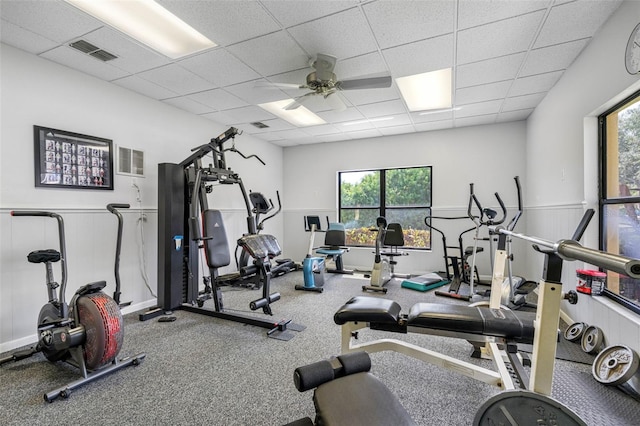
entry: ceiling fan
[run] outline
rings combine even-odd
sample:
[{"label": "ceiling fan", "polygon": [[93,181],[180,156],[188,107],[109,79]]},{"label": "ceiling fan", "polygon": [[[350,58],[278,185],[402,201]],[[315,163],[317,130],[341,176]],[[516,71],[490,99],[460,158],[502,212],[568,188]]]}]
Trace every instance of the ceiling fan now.
[{"label": "ceiling fan", "polygon": [[297,97],[290,103],[283,107],[286,110],[292,110],[301,106],[303,102],[315,96],[321,96],[326,99],[333,110],[340,111],[346,108],[345,101],[341,98],[340,91],[351,90],[381,88],[387,88],[391,86],[392,82],[391,76],[374,76],[349,79],[339,80],[334,72],[337,58],[333,56],[325,54],[317,54],[315,60],[310,60],[310,66],[315,70],[308,74],[304,84],[284,84],[264,82],[258,82],[256,87],[265,88],[278,88],[309,89],[310,91],[302,95]]}]

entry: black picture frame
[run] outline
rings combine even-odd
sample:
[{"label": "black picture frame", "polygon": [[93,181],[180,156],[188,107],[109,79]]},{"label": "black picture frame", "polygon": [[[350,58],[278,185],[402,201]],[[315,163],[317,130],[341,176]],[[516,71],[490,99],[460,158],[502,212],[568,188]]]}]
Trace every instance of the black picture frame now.
[{"label": "black picture frame", "polygon": [[36,187],[75,189],[113,190],[113,140],[34,125],[34,174]]}]

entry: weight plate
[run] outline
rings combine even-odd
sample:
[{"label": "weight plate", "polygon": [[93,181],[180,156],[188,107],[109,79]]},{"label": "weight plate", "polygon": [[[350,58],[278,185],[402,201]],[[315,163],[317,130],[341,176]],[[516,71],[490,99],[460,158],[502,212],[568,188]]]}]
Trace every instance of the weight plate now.
[{"label": "weight plate", "polygon": [[564,338],[569,341],[573,342],[577,342],[581,339],[584,332],[587,327],[587,324],[583,322],[577,322],[572,324],[565,330],[564,334]]},{"label": "weight plate", "polygon": [[581,341],[581,346],[584,352],[591,354],[595,354],[599,352],[603,345],[604,341],[604,337],[603,333],[601,329],[595,326],[588,326],[584,332]]},{"label": "weight plate", "polygon": [[606,385],[620,385],[630,380],[637,374],[640,361],[637,353],[629,347],[622,345],[614,345],[606,348],[597,355],[592,366],[592,374],[597,381]]},{"label": "weight plate", "polygon": [[486,401],[476,414],[474,421],[474,426],[487,425],[510,425],[527,426],[550,425],[586,426],[585,422],[572,411],[561,403],[549,397],[529,391],[520,390],[502,392],[492,397]]}]

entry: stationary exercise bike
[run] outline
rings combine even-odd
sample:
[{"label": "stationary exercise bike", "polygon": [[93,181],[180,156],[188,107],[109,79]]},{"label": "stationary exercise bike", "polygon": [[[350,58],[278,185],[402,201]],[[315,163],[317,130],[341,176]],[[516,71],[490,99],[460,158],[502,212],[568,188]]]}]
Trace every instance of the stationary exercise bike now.
[{"label": "stationary exercise bike", "polygon": [[310,291],[322,293],[324,289],[326,268],[325,259],[322,257],[313,256],[313,252],[315,236],[316,231],[322,231],[319,216],[304,216],[305,226],[305,231],[310,233],[309,246],[307,254],[302,265],[304,285],[295,285],[296,290]]},{"label": "stationary exercise bike", "polygon": [[[67,268],[63,217],[55,213],[40,211],[11,211],[11,217],[25,216],[48,217],[56,219],[58,224],[60,251],[51,249],[32,251],[27,258],[30,263],[44,263],[46,270],[46,283],[49,302],[44,305],[40,311],[37,324],[38,343],[34,347],[14,353],[0,360],[0,365],[13,361],[19,361],[41,351],[50,362],[65,361],[79,369],[83,377],[73,382],[44,394],[45,401],[51,402],[59,397],[68,398],[73,390],[87,383],[130,365],[139,365],[145,357],[144,353],[118,360],[117,357],[122,346],[124,337],[124,329],[123,318],[118,305],[113,299],[101,290],[106,286],[105,280],[87,284],[78,289],[68,305],[65,300],[65,294],[67,279]],[[61,262],[62,283],[54,282],[53,263]]]},{"label": "stationary exercise bike", "polygon": [[392,275],[391,266],[388,260],[381,255],[381,249],[387,230],[387,222],[385,218],[380,215],[376,220],[377,234],[375,246],[375,253],[374,264],[370,278],[370,285],[361,287],[363,291],[369,290],[376,291],[380,291],[386,294],[388,289],[384,287],[391,279]]}]

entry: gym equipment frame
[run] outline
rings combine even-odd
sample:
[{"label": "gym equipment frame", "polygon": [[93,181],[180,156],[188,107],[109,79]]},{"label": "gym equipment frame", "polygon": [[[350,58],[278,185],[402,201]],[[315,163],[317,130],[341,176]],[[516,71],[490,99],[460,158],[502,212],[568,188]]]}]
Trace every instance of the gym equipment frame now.
[{"label": "gym equipment frame", "polygon": [[[561,279],[563,261],[583,261],[634,278],[640,278],[640,260],[587,248],[572,240],[560,240],[556,242],[512,232],[500,227],[494,227],[490,230],[500,236],[494,266],[490,304],[489,308],[440,304],[415,304],[408,315],[400,315],[400,306],[387,300],[385,305],[378,304],[381,299],[365,298],[375,300],[378,305],[372,305],[367,301],[350,301],[355,308],[350,307],[349,301],[334,317],[336,323],[342,326],[342,354],[365,349],[369,353],[389,350],[401,353],[457,372],[464,375],[507,390],[525,388],[539,394],[550,396],[554,369],[560,311],[560,302],[564,297],[571,303],[577,303],[577,295],[574,291],[563,293]],[[500,295],[499,286],[504,281],[507,256],[504,246],[506,235],[534,243],[534,248],[545,255],[543,275],[539,285],[539,300],[534,321],[525,317],[523,312],[500,310]],[[491,370],[404,342],[392,339],[385,339],[354,345],[351,340],[358,337],[357,330],[368,328],[406,333],[411,332],[449,336],[466,339],[484,345],[483,350],[494,362],[495,370]],[[526,377],[526,372],[520,368],[516,353],[510,352],[514,342],[530,338],[529,328],[534,329],[531,371],[531,378]],[[449,322],[453,317],[463,317],[467,320],[468,332],[462,333],[457,331],[462,326]],[[505,315],[514,316],[519,324],[509,321],[492,321],[496,319],[504,319]],[[500,342],[507,345],[506,349],[499,347]]]},{"label": "gym equipment frame", "polygon": [[[247,159],[252,157],[265,164],[257,155],[246,156],[236,149],[234,144],[228,148],[224,147],[225,142],[232,140],[241,132],[232,127],[208,143],[193,149],[194,153],[179,164],[159,163],[158,208],[158,293],[159,307],[141,315],[139,320],[147,320],[177,309],[248,324],[269,329],[267,336],[287,341],[294,336],[287,330],[302,331],[305,327],[284,319],[279,321],[224,311],[218,268],[230,264],[230,253],[220,212],[209,208],[207,194],[212,192],[212,184],[237,185],[241,191],[247,214],[248,234],[238,240],[238,244],[254,256],[254,262],[236,273],[236,278],[251,277],[258,287],[263,287],[262,298],[251,302],[250,307],[253,311],[260,308],[267,314],[271,314],[270,305],[281,297],[278,293],[269,294],[271,271],[270,259],[280,254],[280,248],[273,235],[257,234],[257,227],[250,200],[240,176],[227,166],[225,152],[234,152]],[[211,276],[205,278],[205,294],[201,295],[199,289],[199,254],[203,247]],[[202,308],[206,298],[213,298],[214,310]],[[214,162],[207,167],[202,165],[202,158],[210,154]],[[202,216],[202,229],[200,222]]]}]

